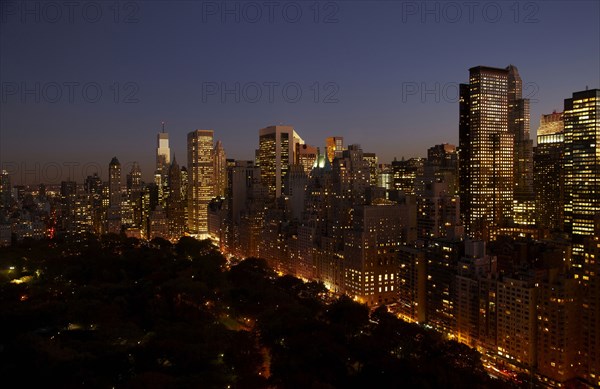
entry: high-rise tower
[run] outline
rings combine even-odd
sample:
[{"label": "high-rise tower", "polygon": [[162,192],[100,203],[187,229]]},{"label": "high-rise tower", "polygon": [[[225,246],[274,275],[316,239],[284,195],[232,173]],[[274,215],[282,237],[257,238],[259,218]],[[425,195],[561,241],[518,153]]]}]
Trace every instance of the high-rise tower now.
[{"label": "high-rise tower", "polygon": [[513,219],[514,177],[514,136],[509,130],[509,70],[482,66],[470,68],[470,77],[468,86],[462,85],[460,89],[460,126],[461,204],[465,206],[464,215],[467,232],[471,237],[486,239],[495,236],[499,228],[509,223]]},{"label": "high-rise tower", "polygon": [[121,165],[117,158],[114,156],[109,165],[109,186],[108,184],[109,194],[108,199],[109,199],[107,219],[107,231],[110,233],[119,233],[121,228]]},{"label": "high-rise tower", "polygon": [[159,202],[163,203],[166,198],[168,181],[168,177],[170,162],[169,134],[165,130],[165,123],[162,121],[162,131],[157,134],[156,164],[155,175],[154,179],[155,183],[158,187],[159,198]]},{"label": "high-rise tower", "polygon": [[141,219],[142,215],[141,210],[142,176],[141,170],[137,162],[133,162],[133,164],[130,173],[126,176],[127,184],[127,191],[129,204],[131,208],[132,212],[133,225],[137,226],[141,226]]},{"label": "high-rise tower", "polygon": [[563,168],[564,146],[564,130],[563,113],[554,112],[546,115],[542,115],[537,133],[537,145],[534,155],[534,187],[536,198],[536,220],[538,227],[544,230],[562,230],[564,221],[564,173]]},{"label": "high-rise tower", "polygon": [[170,155],[169,138],[169,134],[165,130],[165,124],[166,123],[162,122],[162,131],[157,134],[156,164],[156,169],[161,171],[168,170],[170,163]]},{"label": "high-rise tower", "polygon": [[514,220],[517,225],[523,227],[535,225],[535,196],[533,190],[533,143],[530,137],[530,100],[522,98],[522,80],[517,69],[513,64],[507,67],[508,73],[508,130],[514,139],[514,156],[513,160],[514,172],[514,201],[513,206],[514,216]]},{"label": "high-rise tower", "polygon": [[565,153],[564,158],[565,180],[565,229],[573,234],[573,258],[576,263],[578,258],[582,259],[581,250],[584,237],[594,234],[594,215],[600,212],[600,88],[573,93],[573,98],[565,99],[564,104],[564,131]]},{"label": "high-rise tower", "polygon": [[114,156],[109,165],[109,207],[120,207],[121,197],[121,165],[117,158]]},{"label": "high-rise tower", "polygon": [[214,175],[214,185],[215,191],[214,196],[224,196],[225,194],[227,182],[226,161],[226,154],[221,141],[217,141],[213,151]]},{"label": "high-rise tower", "polygon": [[203,237],[207,237],[208,231],[208,215],[207,211],[209,202],[214,197],[214,167],[212,155],[214,130],[196,130],[189,133],[187,137],[188,167],[188,228],[191,233]]},{"label": "high-rise tower", "polygon": [[291,126],[270,126],[259,130],[259,148],[257,152],[257,163],[261,169],[261,179],[263,184],[267,186],[270,200],[274,200],[286,192],[288,184],[288,174],[290,170],[290,165],[295,163],[296,144],[304,144],[304,142]]},{"label": "high-rise tower", "polygon": [[5,170],[0,171],[0,207],[9,207],[11,202],[11,193],[12,187],[9,173]]},{"label": "high-rise tower", "polygon": [[169,192],[167,200],[167,206],[166,210],[169,228],[169,234],[170,238],[175,240],[183,236],[185,229],[185,212],[181,189],[181,171],[175,157],[174,157],[169,168]]}]

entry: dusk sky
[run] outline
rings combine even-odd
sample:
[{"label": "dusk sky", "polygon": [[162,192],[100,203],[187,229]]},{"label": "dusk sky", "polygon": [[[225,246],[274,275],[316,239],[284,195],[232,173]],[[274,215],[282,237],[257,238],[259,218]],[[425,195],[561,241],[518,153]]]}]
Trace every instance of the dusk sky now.
[{"label": "dusk sky", "polygon": [[[524,83],[524,96],[531,99],[531,127],[533,139],[541,114],[563,109],[563,100],[576,91],[600,87],[600,1],[469,2],[412,2],[390,1],[274,2],[273,21],[263,2],[227,2],[233,13],[223,14],[224,3],[192,1],[75,2],[73,13],[59,0],[54,10],[37,1],[28,2],[29,14],[22,3],[2,0],[0,35],[0,79],[2,87],[0,119],[0,163],[14,173],[13,183],[20,184],[24,166],[33,170],[38,162],[38,181],[57,183],[54,173],[44,174],[44,164],[70,162],[99,164],[106,180],[108,162],[117,155],[127,174],[131,161],[139,161],[146,181],[154,170],[156,135],[163,120],[170,135],[171,148],[180,164],[186,164],[186,134],[195,129],[215,129],[215,139],[223,142],[228,158],[253,159],[260,128],[275,124],[293,125],[305,142],[323,148],[327,136],[343,136],[346,144],[359,143],[365,151],[377,153],[380,162],[390,162],[393,158],[425,156],[427,148],[437,143],[458,143],[458,83],[468,81],[468,68],[479,65],[498,67],[517,66]],[[76,168],[74,179],[81,183],[86,172]],[[222,86],[233,90],[239,82],[239,93],[222,94]],[[298,86],[303,96],[294,103]],[[93,103],[98,87],[103,95]],[[274,95],[270,101],[268,85],[272,85]],[[263,15],[252,23],[258,9]],[[432,91],[421,96],[423,86]],[[103,13],[93,24],[98,9]],[[431,13],[422,14],[427,4]],[[27,182],[36,180],[31,172]],[[63,14],[54,23],[57,11]],[[67,179],[66,168],[60,178]],[[34,90],[24,94],[23,87]],[[257,97],[257,85],[263,94]]]}]

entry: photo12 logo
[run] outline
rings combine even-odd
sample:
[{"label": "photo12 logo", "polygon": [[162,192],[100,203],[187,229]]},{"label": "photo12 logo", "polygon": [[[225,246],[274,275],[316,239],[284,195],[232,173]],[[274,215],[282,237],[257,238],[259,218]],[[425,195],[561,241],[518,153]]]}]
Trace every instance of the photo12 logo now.
[{"label": "photo12 logo", "polygon": [[88,162],[84,163],[76,162],[47,162],[43,163],[35,161],[33,162],[16,162],[8,161],[2,163],[2,170],[6,171],[14,182],[19,182],[24,185],[30,183],[43,183],[53,185],[58,184],[62,181],[67,179],[79,181],[84,181],[86,177],[96,174],[102,177],[103,169],[107,170],[108,163]]},{"label": "photo12 logo", "polygon": [[[81,162],[69,161],[58,162],[54,161],[45,162],[35,161],[23,162],[11,161],[1,162],[0,171],[6,171],[13,181],[24,185],[34,183],[42,183],[52,185],[60,184],[61,181],[70,180],[80,182],[84,182],[86,178],[96,174],[101,178],[107,178],[108,171],[109,159],[100,162],[96,161]],[[121,167],[123,172],[129,172],[136,162],[134,161],[121,162]]]},{"label": "photo12 logo", "polygon": [[[449,103],[457,103],[460,99],[460,83],[452,82],[426,82],[408,81],[401,84],[401,93],[402,103],[406,103],[412,101],[416,101],[422,103],[438,103],[442,102]],[[540,101],[537,98],[539,91],[539,85],[534,82],[525,82],[522,87],[522,98],[528,99],[530,103],[536,103]]]},{"label": "photo12 logo", "polygon": [[402,1],[401,6],[401,17],[402,23],[419,23],[423,24],[432,23],[465,23],[469,24],[482,23],[496,23],[500,22],[517,23],[539,23],[538,19],[540,8],[539,2],[503,1],[496,2],[492,1],[481,2],[475,1],[458,2],[454,1]]},{"label": "photo12 logo", "polygon": [[327,1],[213,1],[201,1],[201,22],[222,24],[231,23],[266,23],[271,24],[308,22],[317,24],[321,23],[326,24],[338,23],[340,7],[338,2]]},{"label": "photo12 logo", "polygon": [[141,10],[139,2],[135,1],[60,1],[0,0],[0,22],[4,24],[13,23],[28,24],[32,23],[37,24],[54,24],[58,23],[71,24],[97,23],[102,22],[117,23],[139,23]]},{"label": "photo12 logo", "polygon": [[202,103],[218,102],[223,104],[228,103],[268,103],[272,104],[277,102],[296,103],[303,101],[311,101],[314,103],[325,103],[327,104],[339,102],[338,95],[340,88],[336,82],[327,82],[321,83],[317,81],[304,84],[297,82],[285,82],[283,83],[274,81],[254,82],[218,82],[213,81],[202,83]]},{"label": "photo12 logo", "polygon": [[21,103],[19,104],[40,103],[66,103],[70,104],[79,103],[97,103],[103,101],[111,101],[116,104],[121,103],[132,104],[140,101],[137,96],[140,88],[138,83],[133,81],[105,83],[93,82],[66,81],[60,82],[22,82],[4,82],[0,83],[1,92],[0,97],[3,104],[10,103]]}]

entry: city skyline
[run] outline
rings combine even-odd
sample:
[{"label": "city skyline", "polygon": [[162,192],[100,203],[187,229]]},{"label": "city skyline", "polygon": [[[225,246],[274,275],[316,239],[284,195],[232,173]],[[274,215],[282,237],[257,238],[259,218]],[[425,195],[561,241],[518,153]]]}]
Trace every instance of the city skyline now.
[{"label": "city skyline", "polygon": [[[335,158],[330,163],[326,149],[320,155],[290,126],[271,126],[258,130],[259,145],[254,160],[226,159],[226,150],[212,129],[198,129],[187,133],[187,168],[180,167],[175,156],[171,159],[165,129],[157,134],[155,182],[142,183],[139,164],[133,163],[123,186],[124,167],[116,156],[110,160],[108,183],[96,175],[87,177],[84,185],[62,180],[59,191],[13,185],[7,171],[0,176],[0,246],[21,248],[40,240],[56,247],[57,242],[86,245],[97,238],[128,242],[139,247],[178,247],[186,238],[208,246],[225,261],[259,260],[279,275],[297,277],[299,283],[315,281],[332,296],[346,296],[372,312],[384,306],[399,319],[435,330],[447,340],[455,340],[479,352],[477,359],[491,378],[520,383],[529,381],[552,387],[583,380],[593,384],[600,383],[599,306],[600,203],[598,193],[598,127],[600,116],[600,88],[573,92],[564,102],[564,112],[544,115],[540,129],[540,149],[530,147],[528,99],[522,99],[522,81],[514,64],[504,68],[478,66],[470,68],[469,84],[460,84],[459,146],[438,142],[427,149],[427,157],[396,160],[390,164],[378,165],[376,155],[345,139],[327,137]],[[19,279],[8,277],[11,283],[28,283],[32,275]],[[535,211],[545,209],[548,204],[558,204],[561,210],[551,205],[540,219]],[[583,331],[575,331],[574,318],[579,316]]]},{"label": "city skyline", "polygon": [[[253,159],[253,151],[244,146],[255,141],[255,129],[281,124],[294,126],[308,144],[324,148],[324,137],[338,135],[377,153],[383,163],[395,158],[418,156],[417,152],[439,142],[458,144],[456,120],[459,84],[468,80],[467,68],[480,65],[500,67],[516,64],[524,80],[523,95],[531,100],[531,126],[533,139],[542,114],[562,109],[563,101],[572,91],[597,88],[600,59],[595,50],[600,34],[595,18],[599,5],[592,1],[521,3],[518,16],[510,4],[500,3],[503,16],[498,22],[476,11],[473,23],[464,18],[453,22],[440,3],[431,3],[441,9],[422,20],[418,9],[415,16],[410,6],[422,3],[363,2],[339,2],[336,9],[320,9],[320,23],[313,22],[310,5],[302,3],[304,18],[299,23],[222,20],[208,14],[202,22],[202,6],[184,2],[168,8],[157,2],[140,3],[136,23],[115,23],[107,18],[95,23],[28,23],[8,13],[1,26],[0,45],[4,54],[0,58],[3,91],[0,124],[0,160],[4,163],[103,163],[107,154],[120,156],[122,164],[139,161],[146,182],[154,164],[149,150],[163,120],[171,137],[171,148],[175,155],[185,156],[185,135],[196,128],[213,128],[232,158]],[[301,86],[303,99],[297,103],[284,101],[280,89],[291,82]],[[90,104],[82,99],[81,87],[97,82],[104,100]],[[58,84],[63,96],[57,103],[49,103],[53,83]],[[240,83],[239,103],[220,89],[235,88],[235,83]],[[268,83],[279,83],[274,102],[267,102]],[[249,102],[254,83],[261,87],[262,101]],[[44,96],[26,95],[37,83],[48,88]],[[41,45],[34,37],[42,33],[55,38],[56,43]],[[37,56],[63,57],[70,65],[48,59],[42,68]],[[73,103],[68,102],[68,82],[78,83]],[[224,38],[221,43],[205,38],[208,31]],[[485,46],[485,39],[500,40],[500,46]],[[325,16],[334,13],[336,23],[324,23]],[[190,37],[188,45],[177,45],[182,37]],[[192,25],[184,23],[195,16],[199,22]],[[178,28],[168,28],[179,18]],[[479,48],[469,51],[466,42]],[[286,99],[294,100],[291,88]],[[118,42],[109,41],[110,36],[118,37]],[[109,49],[114,43],[117,56]],[[323,101],[331,93],[331,102]],[[315,86],[319,92],[315,103]]]},{"label": "city skyline", "polygon": [[497,1],[470,2],[362,0],[234,1],[226,0],[84,1],[3,0],[0,4],[0,296],[1,305],[0,358],[6,381],[34,387],[43,382],[62,387],[92,384],[110,387],[401,387],[559,388],[600,387],[600,4],[599,0]]}]

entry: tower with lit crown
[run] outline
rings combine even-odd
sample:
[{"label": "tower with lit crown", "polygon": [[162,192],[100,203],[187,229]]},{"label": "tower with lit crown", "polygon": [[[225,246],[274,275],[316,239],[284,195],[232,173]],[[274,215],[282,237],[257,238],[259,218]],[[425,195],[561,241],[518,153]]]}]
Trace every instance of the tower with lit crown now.
[{"label": "tower with lit crown", "polygon": [[460,175],[461,206],[464,205],[464,222],[468,235],[475,238],[485,239],[495,236],[500,228],[507,225],[513,218],[514,180],[514,137],[509,128],[509,70],[497,68],[479,66],[470,69],[469,84],[460,87]]},{"label": "tower with lit crown", "polygon": [[537,145],[534,155],[534,187],[536,198],[536,206],[537,214],[536,223],[541,230],[562,230],[564,222],[564,174],[563,167],[564,145],[564,130],[563,113],[554,112],[546,115],[542,115],[537,133]]},{"label": "tower with lit crown", "polygon": [[169,135],[165,130],[165,122],[162,122],[162,131],[157,134],[156,164],[155,175],[154,179],[155,183],[158,187],[159,193],[159,201],[161,202],[165,201],[168,182],[168,172],[170,164],[170,158]]}]

